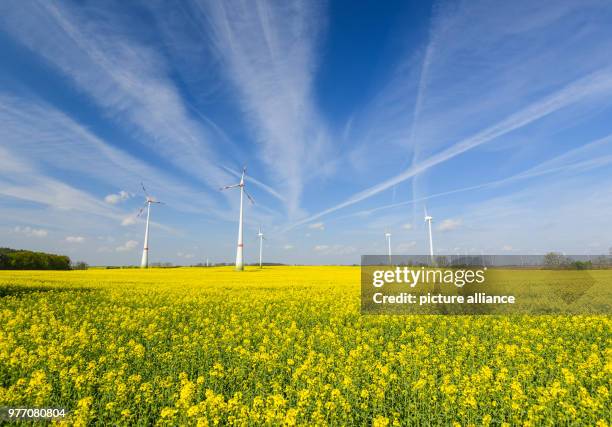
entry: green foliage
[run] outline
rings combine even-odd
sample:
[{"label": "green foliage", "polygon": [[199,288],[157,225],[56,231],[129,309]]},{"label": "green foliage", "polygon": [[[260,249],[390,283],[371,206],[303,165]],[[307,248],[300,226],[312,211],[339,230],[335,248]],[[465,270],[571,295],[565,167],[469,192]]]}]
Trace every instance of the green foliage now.
[{"label": "green foliage", "polygon": [[86,262],[82,261],[78,261],[73,264],[72,267],[73,270],[86,270],[90,267],[89,266]]},{"label": "green foliage", "polygon": [[16,250],[8,248],[0,248],[0,269],[11,270],[69,270],[71,267],[71,262],[68,256],[29,251],[25,250]]},{"label": "green foliage", "polygon": [[564,256],[562,254],[555,252],[548,252],[544,257],[544,265],[548,267],[560,267],[566,264],[566,260]]},{"label": "green foliage", "polygon": [[581,270],[592,269],[593,266],[591,261],[573,261],[575,262],[571,263],[571,266],[577,270]]},{"label": "green foliage", "polygon": [[[551,268],[573,269],[580,270],[585,270],[593,268],[593,262],[589,260],[590,261],[583,261],[573,260],[559,253],[555,252],[548,252],[544,257],[544,266]],[[606,265],[607,261],[604,256],[599,258],[601,259],[596,260],[596,264],[601,267]]]}]

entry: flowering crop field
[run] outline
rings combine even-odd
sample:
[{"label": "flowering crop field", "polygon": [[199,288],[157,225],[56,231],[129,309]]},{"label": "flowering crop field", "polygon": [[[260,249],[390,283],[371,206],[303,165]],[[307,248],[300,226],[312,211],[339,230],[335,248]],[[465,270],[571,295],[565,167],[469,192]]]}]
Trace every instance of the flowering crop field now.
[{"label": "flowering crop field", "polygon": [[[206,425],[453,425],[610,425],[610,386],[612,379],[611,318],[607,316],[361,316],[359,267],[271,267],[238,273],[228,268],[190,268],[135,270],[98,270],[59,272],[0,272],[0,407],[65,408],[70,414],[66,424],[171,425],[195,424]],[[612,276],[610,271],[595,272]]]}]

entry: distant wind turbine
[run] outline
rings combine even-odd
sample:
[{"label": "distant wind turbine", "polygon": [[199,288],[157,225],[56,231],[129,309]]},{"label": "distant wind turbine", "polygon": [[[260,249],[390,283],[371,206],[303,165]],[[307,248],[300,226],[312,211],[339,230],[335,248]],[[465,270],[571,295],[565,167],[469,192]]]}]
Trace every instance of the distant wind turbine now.
[{"label": "distant wind turbine", "polygon": [[240,207],[239,216],[238,239],[237,247],[236,262],[235,267],[237,271],[244,271],[243,248],[243,197],[245,193],[250,201],[250,202],[254,204],[253,198],[246,192],[245,187],[245,179],[246,167],[244,167],[242,173],[240,182],[238,184],[226,186],[221,188],[220,190],[223,190],[235,188],[240,188]]},{"label": "distant wind turbine", "polygon": [[433,240],[432,237],[432,229],[431,225],[433,217],[429,215],[428,215],[426,207],[424,209],[425,215],[424,219],[427,224],[428,228],[429,244],[429,250],[432,266],[434,263]]},{"label": "distant wind turbine", "polygon": [[258,236],[260,241],[259,250],[259,264],[260,270],[262,267],[263,240],[265,240],[264,235],[261,230],[261,227],[258,232]]},{"label": "distant wind turbine", "polygon": [[142,206],[137,216],[140,216],[143,212],[146,206],[147,212],[146,225],[144,243],[142,256],[141,263],[141,268],[148,268],[149,233],[150,215],[151,204],[162,204],[164,203],[156,200],[148,194],[146,189],[143,183],[141,183],[142,188],[145,195],[145,203],[143,207]]},{"label": "distant wind turbine", "polygon": [[385,235],[387,242],[388,249],[388,253],[389,265],[391,265],[392,261],[391,262],[392,257],[391,248],[391,233],[387,232],[386,231]]}]

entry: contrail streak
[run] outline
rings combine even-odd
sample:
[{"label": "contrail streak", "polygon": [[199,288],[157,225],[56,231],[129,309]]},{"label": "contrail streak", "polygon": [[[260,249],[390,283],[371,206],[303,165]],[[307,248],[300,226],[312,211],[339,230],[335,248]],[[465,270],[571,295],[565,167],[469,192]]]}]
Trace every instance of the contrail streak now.
[{"label": "contrail streak", "polygon": [[539,171],[529,172],[524,172],[518,175],[490,182],[434,194],[397,203],[382,206],[368,210],[361,211],[341,217],[344,218],[363,215],[369,215],[378,211],[416,203],[432,199],[459,193],[475,190],[498,186],[516,181],[532,178],[552,173],[576,169],[597,167],[612,163],[612,155],[592,160],[583,161],[573,164]]},{"label": "contrail streak", "polygon": [[508,117],[500,122],[460,142],[437,154],[430,157],[421,163],[410,167],[403,172],[389,179],[356,194],[339,204],[292,224],[285,229],[288,230],[322,217],[326,215],[369,198],[430,168],[453,158],[465,152],[529,124],[539,119],[592,95],[604,95],[612,90],[612,76],[607,69],[576,81],[553,94]]}]

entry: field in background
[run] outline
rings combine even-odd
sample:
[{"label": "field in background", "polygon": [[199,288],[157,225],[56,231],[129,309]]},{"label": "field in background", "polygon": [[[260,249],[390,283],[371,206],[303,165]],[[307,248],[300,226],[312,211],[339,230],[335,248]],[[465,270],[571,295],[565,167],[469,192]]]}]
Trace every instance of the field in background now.
[{"label": "field in background", "polygon": [[272,267],[236,273],[230,268],[192,268],[137,270],[100,270],[57,272],[0,271],[0,406],[63,407],[74,412],[69,423],[144,424],[262,424],[361,424],[365,425],[424,424],[498,425],[503,422],[514,424],[610,424],[610,382],[612,377],[611,322],[610,316],[360,316],[360,271],[358,267]]}]

